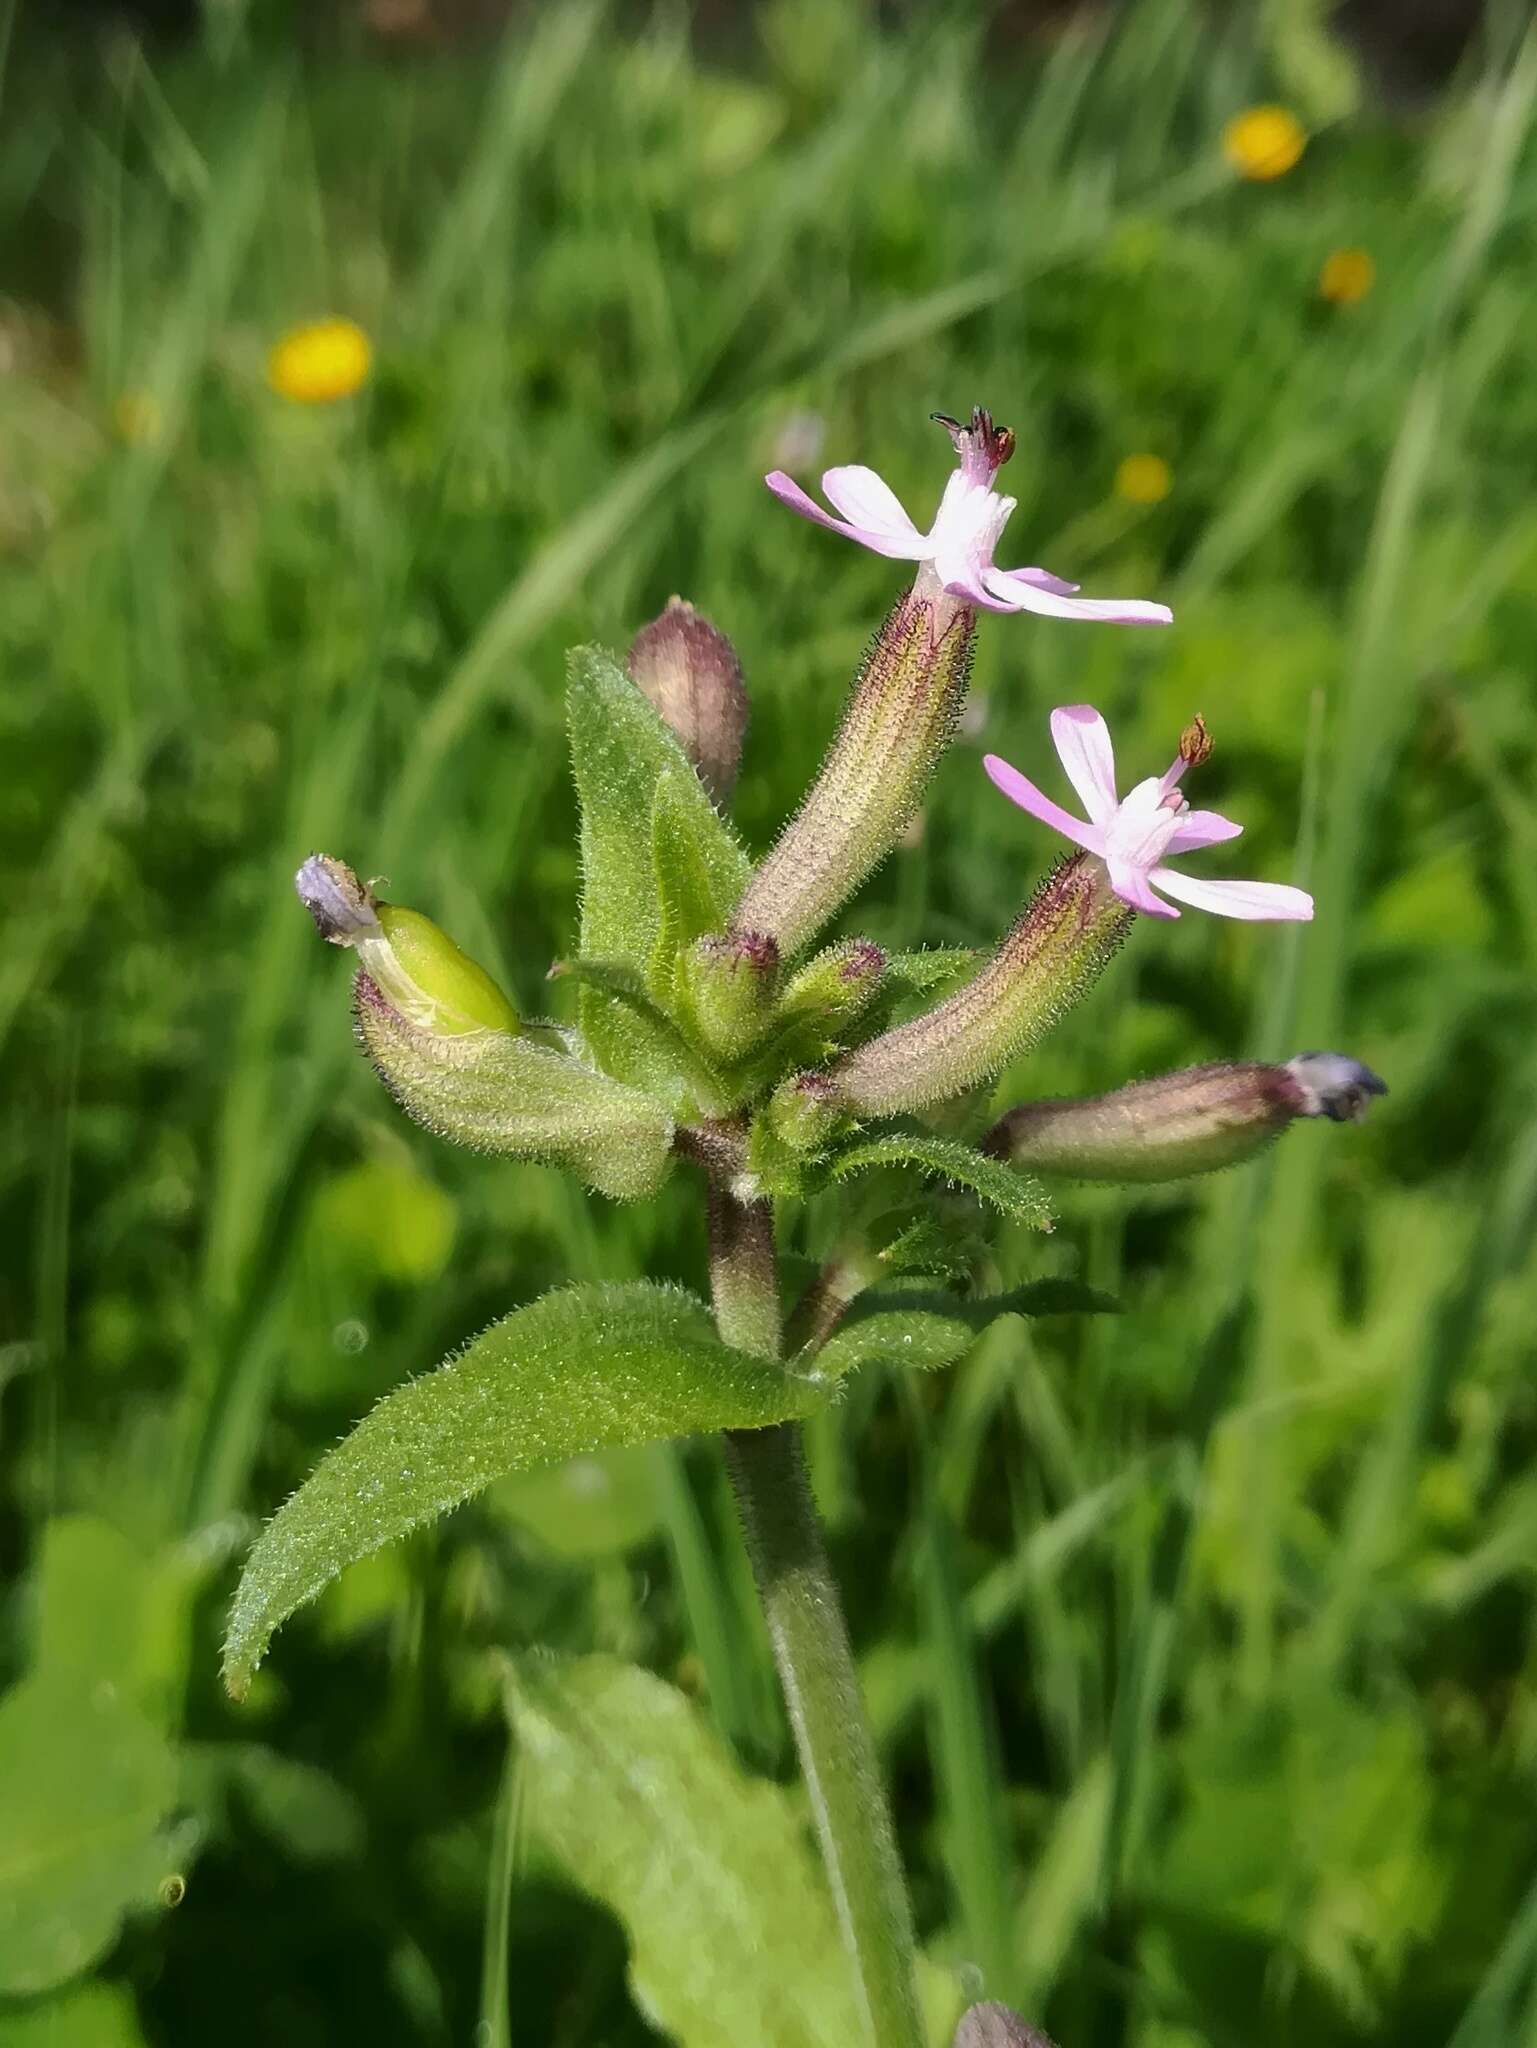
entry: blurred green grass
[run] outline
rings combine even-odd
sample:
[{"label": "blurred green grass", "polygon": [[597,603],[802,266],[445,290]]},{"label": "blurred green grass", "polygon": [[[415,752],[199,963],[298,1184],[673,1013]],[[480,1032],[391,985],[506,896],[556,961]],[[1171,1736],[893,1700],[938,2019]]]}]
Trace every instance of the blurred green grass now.
[{"label": "blurred green grass", "polygon": [[[587,1202],[552,1173],[454,1156],[402,1124],[351,1050],[342,977],[291,900],[290,872],[317,845],[388,877],[534,1007],[573,918],[572,806],[561,759],[562,648],[589,637],[620,644],[677,589],[733,634],[755,702],[737,818],[760,847],[811,772],[894,572],[787,517],[760,487],[764,468],[868,460],[918,509],[946,471],[930,412],[986,403],[1017,429],[1018,551],[1085,582],[1175,604],[1165,636],[988,621],[972,723],[941,771],[925,825],[847,920],[880,939],[978,944],[1010,918],[1047,848],[981,785],[983,740],[1044,775],[1048,707],[1088,698],[1111,716],[1124,762],[1159,766],[1196,709],[1218,739],[1202,795],[1249,821],[1242,871],[1308,881],[1321,916],[1295,935],[1197,921],[1138,934],[1110,980],[1000,1095],[1087,1089],[1202,1057],[1336,1042],[1386,1074],[1394,1092],[1369,1129],[1295,1133],[1273,1159],[1193,1190],[1070,1197],[1055,1236],[1005,1242],[999,1280],[1077,1271],[1123,1298],[1123,1317],[1000,1329],[947,1384],[860,1384],[812,1446],[929,1946],[960,1978],[1044,2018],[1067,2048],[1362,2042],[1494,2048],[1537,2030],[1532,1329],[1537,1158],[1537,696],[1537,396],[1527,319],[1537,202],[1533,44],[1497,32],[1437,108],[1326,124],[1286,180],[1244,185],[1220,161],[1222,123],[1277,87],[1252,16],[1157,0],[1001,57],[983,10],[952,10],[884,34],[842,0],[772,0],[751,50],[700,56],[679,13],[635,24],[587,3],[545,9],[498,54],[302,62],[237,35],[153,63],[122,41],[69,61],[19,41],[3,82],[0,238],[19,284],[0,307],[0,832],[5,1119],[0,1375],[6,1674],[46,1665],[129,1693],[173,1742],[185,1823],[160,1850],[186,1899],[136,1912],[25,2001],[0,2005],[0,2042],[443,2042],[630,2043],[655,2038],[625,1992],[622,1935],[527,1848],[487,1652],[533,1644],[615,1650],[685,1685],[753,1768],[789,1771],[773,1680],[713,1456],[679,1449],[504,1492],[350,1576],[291,1632],[240,1714],[217,1697],[214,1653],[233,1560],[252,1528],[372,1398],[511,1306],[571,1276],[699,1278],[700,1232],[687,1188],[640,1212]],[[292,322],[338,310],[363,322],[378,352],[369,388],[336,408],[296,408],[265,387],[265,350]],[[1351,309],[1318,299],[1319,265],[1342,244],[1373,253],[1376,289]],[[1140,451],[1170,463],[1172,491],[1153,507],[1115,497],[1117,464]]]}]

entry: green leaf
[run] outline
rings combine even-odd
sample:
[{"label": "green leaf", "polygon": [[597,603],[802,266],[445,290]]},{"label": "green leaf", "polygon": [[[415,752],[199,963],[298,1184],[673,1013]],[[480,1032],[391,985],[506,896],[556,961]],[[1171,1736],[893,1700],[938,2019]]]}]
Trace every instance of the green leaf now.
[{"label": "green leaf", "polygon": [[589,1657],[557,1664],[520,1662],[508,1688],[508,1713],[529,1767],[529,1824],[581,1886],[615,1912],[628,1933],[635,2000],[657,2029],[685,2048],[847,2048],[865,2038],[833,1912],[796,1811],[783,1789],[745,1777],[681,1695],[648,1673],[606,1658]]},{"label": "green leaf", "polygon": [[837,1157],[828,1168],[829,1179],[838,1182],[858,1173],[888,1167],[912,1166],[969,1190],[1010,1219],[1041,1229],[1050,1228],[1052,1213],[1043,1190],[1031,1178],[959,1141],[922,1133],[898,1133],[852,1147]]},{"label": "green leaf", "polygon": [[83,1684],[78,1672],[62,1668],[28,1678],[0,1701],[0,1995],[34,1995],[76,1977],[112,1944],[128,1911],[151,1904],[158,1886],[176,1867],[165,1823],[176,1799],[176,1761],[162,1734],[109,1683]]},{"label": "green leaf", "polygon": [[978,953],[972,948],[933,948],[896,952],[888,956],[885,969],[885,982],[907,994],[928,994],[974,970],[978,963]]},{"label": "green leaf", "polygon": [[675,768],[667,767],[658,781],[652,815],[652,854],[659,927],[650,962],[651,987],[664,1004],[674,999],[677,959],[700,937],[724,930],[747,882],[751,866],[721,817],[710,804],[695,772],[688,768],[685,783]]},{"label": "green leaf", "polygon": [[888,956],[877,997],[861,1017],[859,1035],[862,1041],[891,1027],[894,1022],[928,1006],[927,1000],[948,994],[953,986],[976,971],[982,955],[970,948],[934,948],[895,952]]},{"label": "green leaf", "polygon": [[890,1276],[923,1275],[933,1282],[953,1281],[973,1272],[986,1250],[986,1241],[971,1226],[955,1227],[955,1219],[920,1213],[905,1222],[878,1253],[883,1267]]},{"label": "green leaf", "polygon": [[153,1573],[146,1559],[116,1528],[93,1516],[69,1515],[53,1517],[45,1527],[36,1589],[37,1621],[34,1662],[54,1674],[75,1673],[82,1684],[103,1679],[133,1689],[152,1622]]},{"label": "green leaf", "polygon": [[[664,783],[669,867],[678,866],[677,890],[698,888],[727,915],[746,883],[749,862],[713,805],[675,737],[615,659],[599,648],[574,650],[569,669],[568,719],[574,776],[581,808],[582,905],[580,951],[586,957],[623,963],[643,979],[653,972],[664,921],[658,881],[656,806]],[[582,1000],[583,1031],[602,1064],[620,1078],[655,1087],[667,1085],[668,1063],[646,1019],[614,1008],[592,993]],[[681,900],[672,915],[682,917]]]},{"label": "green leaf", "polygon": [[[629,1012],[645,1029],[656,1063],[651,1086],[663,1092],[679,1117],[723,1114],[726,1107],[722,1083],[708,1060],[658,1004],[641,975],[624,962],[579,958],[559,963],[558,978],[570,980],[597,993]],[[590,1027],[592,1013],[585,1012]]]},{"label": "green leaf", "polygon": [[90,1983],[76,1986],[44,2002],[0,2014],[0,2048],[144,2048],[134,1997],[126,1988],[118,1984]]},{"label": "green leaf", "polygon": [[1001,1317],[1114,1312],[1115,1300],[1075,1281],[1052,1278],[998,1295],[965,1300],[939,1292],[873,1293],[860,1297],[809,1366],[818,1381],[834,1381],[870,1363],[921,1370],[940,1370],[960,1362],[985,1329]]},{"label": "green leaf", "polygon": [[522,1308],[491,1327],[443,1366],[387,1395],[286,1503],[259,1537],[237,1589],[225,1648],[224,1679],[234,1695],[241,1696],[275,1628],[347,1566],[511,1472],[548,1465],[591,1450],[735,1427],[758,1427],[808,1412],[819,1400],[815,1389],[720,1343],[704,1305],[680,1290],[638,1283],[574,1288]]},{"label": "green leaf", "polygon": [[35,1617],[33,1671],[85,1689],[104,1686],[156,1720],[172,1706],[183,1687],[189,1651],[190,1611],[204,1567],[178,1545],[148,1556],[105,1519],[73,1513],[54,1517],[46,1523],[34,1585]]}]

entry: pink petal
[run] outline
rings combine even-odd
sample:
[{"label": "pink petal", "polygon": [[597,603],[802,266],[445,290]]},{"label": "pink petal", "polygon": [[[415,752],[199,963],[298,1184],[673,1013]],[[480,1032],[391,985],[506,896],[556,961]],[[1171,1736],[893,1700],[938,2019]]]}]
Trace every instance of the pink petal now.
[{"label": "pink petal", "polygon": [[1051,713],[1050,724],[1053,740],[1064,770],[1094,825],[1104,828],[1118,809],[1113,748],[1106,721],[1089,705],[1060,706]]},{"label": "pink petal", "polygon": [[956,556],[946,555],[935,558],[935,572],[947,593],[977,607],[996,612],[1011,612],[1016,608],[992,596],[966,561]]},{"label": "pink petal", "polygon": [[916,534],[912,540],[856,525],[834,517],[820,506],[784,472],[776,471],[765,476],[764,482],[782,502],[801,515],[884,556],[918,560]]},{"label": "pink petal", "polygon": [[908,542],[917,542],[921,537],[899,500],[877,473],[867,467],[852,465],[830,469],[822,476],[822,489],[829,502],[853,524],[867,531],[884,533]]},{"label": "pink petal", "polygon": [[1054,802],[1012,766],[995,755],[984,755],[983,765],[992,782],[1019,807],[1081,847],[1096,854],[1103,854],[1104,836],[1097,827],[1074,818]]},{"label": "pink petal", "polygon": [[998,574],[1007,579],[1017,579],[1025,583],[1060,596],[1070,596],[1078,592],[1081,586],[1061,579],[1039,566],[1027,566],[1008,571],[998,570]]},{"label": "pink petal", "polygon": [[1117,896],[1143,914],[1167,920],[1179,918],[1180,912],[1156,898],[1149,886],[1149,878],[1143,869],[1132,863],[1112,857],[1106,862],[1111,888]]},{"label": "pink petal", "polygon": [[1057,618],[1134,625],[1171,624],[1173,612],[1161,604],[1135,600],[1069,598],[1037,586],[1010,573],[991,568],[984,572],[984,579],[993,594],[1005,600],[1008,609]]},{"label": "pink petal", "polygon": [[1238,880],[1198,880],[1161,865],[1153,870],[1150,879],[1162,890],[1191,907],[1227,917],[1251,921],[1310,921],[1314,914],[1313,899],[1307,893],[1290,886]]},{"label": "pink petal", "polygon": [[1177,828],[1167,843],[1165,852],[1177,854],[1233,839],[1241,835],[1244,828],[1239,824],[1211,811],[1191,810],[1183,815]]}]

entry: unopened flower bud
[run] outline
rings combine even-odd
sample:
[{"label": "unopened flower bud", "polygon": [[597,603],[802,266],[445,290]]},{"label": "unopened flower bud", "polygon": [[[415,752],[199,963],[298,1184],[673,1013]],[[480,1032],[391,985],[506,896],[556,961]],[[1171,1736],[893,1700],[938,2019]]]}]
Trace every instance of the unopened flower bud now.
[{"label": "unopened flower bud", "polygon": [[830,1081],[823,1075],[809,1073],[791,1077],[774,1092],[768,1108],[768,1123],[775,1137],[793,1152],[810,1155],[824,1150],[843,1124],[847,1116]]},{"label": "unopened flower bud", "polygon": [[1002,2004],[987,2002],[972,2007],[963,2015],[954,2038],[953,2048],[1053,2048],[1053,2044],[1043,2032],[1030,2025]]},{"label": "unopened flower bud", "polygon": [[1034,1044],[1091,985],[1123,940],[1134,915],[1112,892],[1102,862],[1081,853],[1058,863],[1001,944],[971,980],[935,1008],[869,1041],[828,1069],[837,1102],[856,1115],[883,1115],[918,1110],[976,1087]]},{"label": "unopened flower bud", "polygon": [[773,940],[763,935],[746,933],[738,935],[710,935],[697,940],[682,962],[682,993],[699,1035],[710,1052],[727,1062],[742,1058],[763,1035],[772,1017],[778,977],[779,955]]},{"label": "unopened flower bud", "polygon": [[378,900],[344,862],[314,854],[297,871],[296,890],[325,939],[357,951],[360,965],[384,996],[410,1024],[422,1030],[449,1036],[484,1030],[515,1033],[521,1024],[516,1010],[488,974],[460,950],[440,928],[419,912]]},{"label": "unopened flower bud", "polygon": [[750,708],[738,658],[730,640],[689,603],[674,595],[661,615],[637,634],[627,655],[630,676],[677,737],[715,804],[725,805],[735,785]]},{"label": "unopened flower bud", "polygon": [[891,610],[856,677],[844,721],[802,806],[756,871],[734,920],[741,929],[772,933],[787,960],[804,946],[891,851],[925,791],[935,766],[953,732],[967,693],[976,611],[940,590],[933,595],[906,594]]},{"label": "unopened flower bud", "polygon": [[863,1013],[878,992],[885,972],[886,954],[882,948],[868,940],[853,938],[839,941],[820,952],[792,978],[785,990],[781,1012],[786,1019],[823,1023],[832,1036]]},{"label": "unopened flower bud", "polygon": [[1135,1083],[1099,1097],[1025,1104],[1007,1113],[985,1137],[984,1149],[1034,1173],[1116,1183],[1165,1181],[1225,1168],[1253,1157],[1298,1117],[1326,1116],[1338,1121],[1361,1119],[1372,1096],[1386,1093],[1385,1085],[1367,1067],[1337,1054],[1308,1054],[1282,1065],[1248,1062],[1208,1064]]}]

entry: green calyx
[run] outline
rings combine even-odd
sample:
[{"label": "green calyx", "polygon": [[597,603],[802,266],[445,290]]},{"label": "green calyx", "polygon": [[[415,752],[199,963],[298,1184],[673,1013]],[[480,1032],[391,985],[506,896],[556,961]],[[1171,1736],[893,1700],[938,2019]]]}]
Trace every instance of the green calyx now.
[{"label": "green calyx", "polygon": [[918,805],[960,715],[968,686],[976,614],[946,597],[920,597],[908,592],[894,607],[874,640],[855,681],[841,727],[802,806],[754,874],[734,914],[733,929],[770,935],[787,961],[804,947],[891,851]]},{"label": "green calyx", "polygon": [[645,1093],[597,1071],[570,1052],[504,1031],[444,1032],[415,1025],[365,970],[356,978],[355,1009],[359,1039],[391,1094],[408,1114],[438,1135],[476,1150],[564,1165],[597,1190],[619,1199],[654,1193],[670,1170],[673,1124],[665,1109]]},{"label": "green calyx", "polygon": [[1035,1044],[1089,988],[1125,938],[1134,914],[1111,892],[1104,867],[1095,857],[1080,853],[1058,863],[994,953],[968,981],[942,1003],[860,1047],[827,1070],[836,1103],[858,1116],[895,1115],[924,1109],[977,1087]]}]

